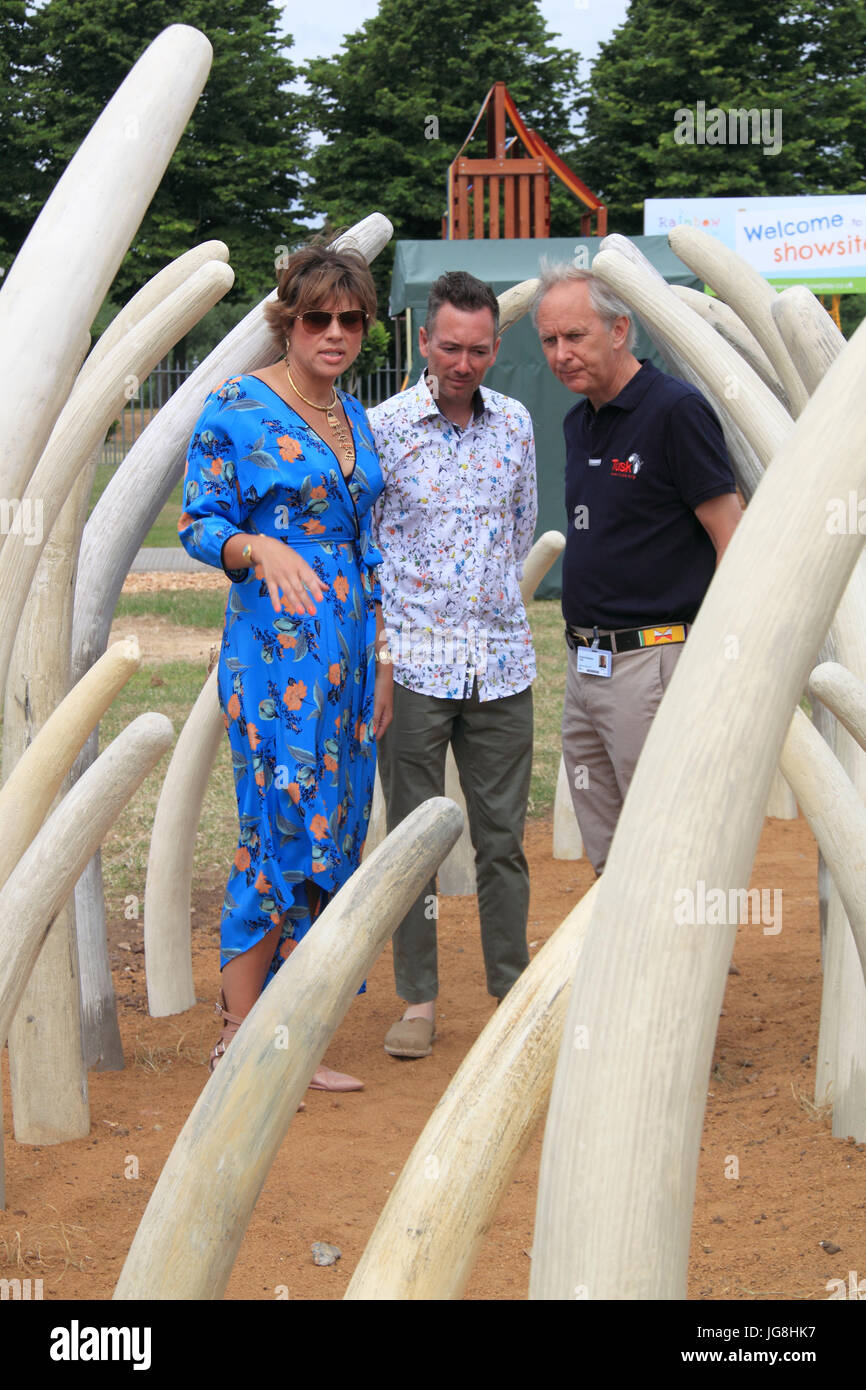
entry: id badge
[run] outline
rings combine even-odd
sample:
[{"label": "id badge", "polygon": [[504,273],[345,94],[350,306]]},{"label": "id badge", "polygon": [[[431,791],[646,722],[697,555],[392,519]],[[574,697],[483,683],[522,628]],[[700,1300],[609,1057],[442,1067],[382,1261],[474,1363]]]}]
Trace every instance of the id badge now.
[{"label": "id badge", "polygon": [[576,652],[578,673],[610,678],[612,674],[612,653],[591,647],[578,647]]}]

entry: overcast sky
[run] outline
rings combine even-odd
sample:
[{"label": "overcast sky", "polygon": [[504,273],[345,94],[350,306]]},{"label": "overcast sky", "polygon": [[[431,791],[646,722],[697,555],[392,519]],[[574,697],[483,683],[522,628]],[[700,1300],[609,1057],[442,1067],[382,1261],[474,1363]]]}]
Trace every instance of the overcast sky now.
[{"label": "overcast sky", "polygon": [[[284,30],[293,37],[292,61],[301,63],[315,56],[328,56],[337,52],[346,33],[355,31],[378,11],[378,0],[323,0],[318,4],[313,0],[291,0],[283,9]],[[623,22],[628,8],[628,0],[541,0],[540,7],[549,29],[560,36],[562,46],[577,50],[584,59],[593,59],[599,43],[610,37],[615,27]],[[497,74],[479,74],[479,104]],[[471,0],[467,2],[471,14]]]}]

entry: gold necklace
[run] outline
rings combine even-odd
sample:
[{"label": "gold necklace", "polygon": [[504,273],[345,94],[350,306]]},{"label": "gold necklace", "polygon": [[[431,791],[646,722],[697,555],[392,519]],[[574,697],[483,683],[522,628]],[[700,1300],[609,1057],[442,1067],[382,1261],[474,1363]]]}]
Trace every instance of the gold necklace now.
[{"label": "gold necklace", "polygon": [[333,407],[339,402],[336,388],[332,385],[333,397],[331,401],[324,406],[310,400],[300,392],[291,375],[290,369],[287,364],[286,370],[289,383],[300,399],[313,408],[325,412],[327,422],[335,433],[338,446],[343,454],[344,459],[347,464],[353,465],[355,460],[355,452],[353,443],[342,423],[333,412]]}]

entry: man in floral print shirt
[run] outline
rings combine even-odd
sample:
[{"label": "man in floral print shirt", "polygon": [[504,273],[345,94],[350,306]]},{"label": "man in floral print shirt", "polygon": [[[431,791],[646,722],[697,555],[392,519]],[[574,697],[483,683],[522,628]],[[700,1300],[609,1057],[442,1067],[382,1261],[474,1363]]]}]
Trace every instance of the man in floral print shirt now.
[{"label": "man in floral print shirt", "polygon": [[[499,348],[497,299],[490,288],[465,272],[448,272],[433,284],[418,342],[429,366],[416,385],[368,412],[386,485],[373,516],[373,539],[385,558],[380,570],[384,616],[395,685],[393,722],[378,746],[389,831],[426,799],[444,794],[446,752],[451,743],[465,793],[475,857],[482,944],[489,992],[500,1000],[527,965],[528,869],[522,846],[532,755],[532,685],[536,672],[531,636],[519,588],[522,564],[532,545],[537,513],[534,440],[529,412],[518,402],[480,385]],[[438,988],[435,881],[429,883],[393,936],[396,988],[408,1007],[386,1036],[385,1048],[392,1056],[416,1058],[431,1053]]]}]

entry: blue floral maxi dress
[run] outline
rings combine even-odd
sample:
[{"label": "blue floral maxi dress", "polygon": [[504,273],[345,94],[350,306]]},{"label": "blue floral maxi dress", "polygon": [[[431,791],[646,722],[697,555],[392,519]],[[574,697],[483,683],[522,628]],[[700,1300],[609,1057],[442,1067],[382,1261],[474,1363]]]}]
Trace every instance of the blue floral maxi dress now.
[{"label": "blue floral maxi dress", "polygon": [[384,486],[377,455],[362,406],[353,397],[339,393],[355,443],[356,464],[347,481],[332,450],[286,402],[258,378],[240,375],[210,394],[191,440],[178,533],[188,554],[219,568],[225,542],[239,532],[278,537],[300,552],[327,588],[314,616],[274,611],[265,583],[252,570],[226,570],[231,580],[218,672],[219,698],[230,742],[240,825],[239,843],[228,882],[221,920],[221,966],[257,943],[288,912],[265,985],[311,925],[308,884],[322,889],[320,907],[358,867],[370,819],[376,751],[370,732],[375,680],[375,603],[381,599],[376,569],[383,558],[370,542],[370,509]]}]

